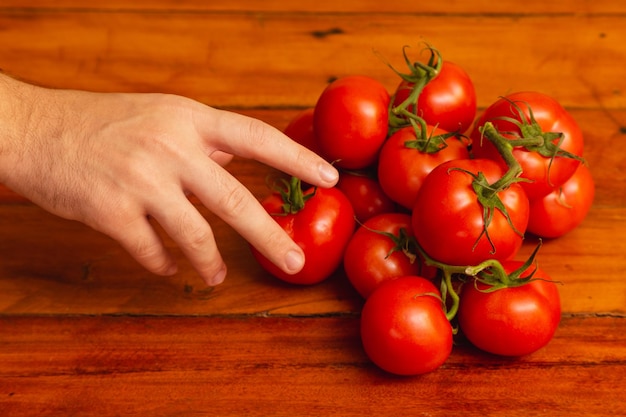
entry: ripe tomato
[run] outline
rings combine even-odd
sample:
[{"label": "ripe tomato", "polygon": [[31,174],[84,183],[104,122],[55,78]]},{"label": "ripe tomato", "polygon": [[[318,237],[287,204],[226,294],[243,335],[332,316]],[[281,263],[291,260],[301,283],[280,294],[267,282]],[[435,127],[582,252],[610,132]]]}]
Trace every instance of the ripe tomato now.
[{"label": "ripe tomato", "polygon": [[373,291],[383,282],[400,276],[411,275],[418,275],[428,277],[434,277],[436,269],[425,266],[419,257],[412,239],[413,235],[410,215],[402,213],[386,213],[372,217],[357,229],[347,245],[344,257],[344,267],[347,277],[353,286],[364,298],[368,298]]},{"label": "ripe tomato", "polygon": [[[465,144],[455,137],[448,138],[446,142],[447,146],[433,152],[423,151],[415,147],[417,136],[414,128],[410,126],[402,128],[389,137],[381,149],[378,164],[378,179],[383,190],[392,200],[408,209],[412,209],[420,187],[427,174],[437,166],[446,161],[457,159],[469,159],[469,153]],[[424,136],[434,138],[449,133],[439,128],[428,127],[428,133]]]},{"label": "ripe tomato", "polygon": [[405,276],[388,281],[379,286],[366,301],[361,313],[361,338],[364,349],[369,358],[379,367],[388,372],[399,375],[415,375],[430,372],[441,366],[448,358],[452,349],[452,328],[443,310],[439,290],[427,279],[416,276]]},{"label": "ripe tomato", "polygon": [[296,115],[285,128],[283,132],[293,140],[306,147],[316,153],[320,154],[319,146],[315,135],[313,126],[314,108],[307,108]]},{"label": "ripe tomato", "polygon": [[[305,255],[305,264],[302,270],[296,274],[290,275],[282,271],[256,250],[252,248],[253,255],[263,268],[276,277],[287,282],[297,284],[313,284],[321,282],[327,278],[340,266],[346,246],[355,229],[354,211],[348,199],[339,189],[335,188],[328,189],[311,187],[304,192],[305,201],[303,207],[294,213],[284,211],[285,200],[283,195],[276,192],[262,201],[262,205],[274,219],[303,250]],[[295,183],[292,179],[290,192],[292,192]],[[297,189],[301,185],[297,180]]]},{"label": "ripe tomato", "polygon": [[[537,136],[543,132],[547,145],[554,148],[561,139],[558,150],[566,152],[576,157],[569,157],[562,155],[552,156],[556,150],[542,151],[547,155],[542,155],[534,149],[520,146],[514,147],[513,153],[523,169],[522,177],[532,181],[521,183],[530,200],[542,197],[561,185],[572,175],[580,163],[579,159],[583,153],[584,141],[582,131],[572,116],[554,99],[542,93],[536,92],[517,92],[500,99],[489,106],[477,121],[471,133],[472,149],[475,156],[481,158],[489,158],[498,161],[504,166],[504,162],[496,149],[490,141],[482,137],[479,128],[489,121],[506,137],[517,141],[523,137]],[[525,124],[524,133],[512,120]],[[562,139],[558,137],[558,133],[562,133]]]},{"label": "ripe tomato", "polygon": [[541,237],[552,238],[559,237],[573,230],[583,221],[590,209],[595,195],[595,186],[594,181],[587,165],[581,164],[572,176],[562,185],[543,198],[537,199],[530,202],[530,213],[527,231]]},{"label": "ripe tomato", "polygon": [[[520,356],[532,353],[546,345],[552,338],[560,322],[561,312],[560,298],[557,286],[543,270],[537,268],[533,280],[519,286],[502,288],[491,292],[483,292],[487,288],[486,284],[469,282],[465,284],[462,290],[458,314],[459,327],[468,340],[477,347],[489,353],[507,356]],[[502,264],[509,273],[521,267],[523,263],[518,261],[510,261]],[[522,273],[520,277],[528,277],[536,267],[532,265]]]},{"label": "ripe tomato", "polygon": [[[415,106],[410,106],[408,110],[424,119],[427,124],[435,126],[449,132],[465,133],[471,126],[476,115],[477,105],[477,99],[474,85],[469,76],[462,67],[449,61],[444,61],[438,74],[425,85],[418,98],[416,111]],[[412,82],[402,81],[396,89],[393,105],[397,106],[409,97],[413,86]]]},{"label": "ripe tomato", "polygon": [[361,223],[376,215],[395,211],[395,203],[385,194],[377,180],[371,175],[366,172],[342,171],[337,186],[346,196],[350,201],[353,207],[357,220]]},{"label": "ripe tomato", "polygon": [[340,78],[329,84],[321,94],[316,104],[314,114],[314,129],[317,136],[321,153],[327,160],[335,162],[338,167],[350,169],[362,169],[372,165],[376,160],[379,149],[387,136],[388,124],[388,110],[390,99],[389,93],[380,82],[370,77],[355,75]]},{"label": "ripe tomato", "polygon": [[412,213],[413,230],[419,244],[428,255],[438,261],[451,265],[476,265],[487,259],[503,260],[512,258],[521,247],[529,216],[529,202],[519,183],[514,183],[497,194],[511,221],[512,227],[500,208],[492,208],[487,210],[492,217],[486,228],[485,207],[478,201],[476,192],[473,187],[474,177],[480,172],[490,185],[502,177],[503,171],[495,161],[487,159],[466,159],[445,162],[434,169],[426,177],[419,191]]}]

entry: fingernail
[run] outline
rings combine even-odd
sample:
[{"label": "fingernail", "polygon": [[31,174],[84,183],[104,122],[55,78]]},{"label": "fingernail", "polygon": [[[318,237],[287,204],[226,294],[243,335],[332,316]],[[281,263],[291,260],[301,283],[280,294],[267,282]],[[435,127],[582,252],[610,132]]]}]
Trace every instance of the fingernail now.
[{"label": "fingernail", "polygon": [[338,172],[335,168],[330,165],[326,164],[321,164],[319,168],[319,173],[321,178],[325,181],[329,183],[333,183],[337,181],[339,176]]},{"label": "fingernail", "polygon": [[225,279],[227,273],[227,269],[225,265],[222,266],[222,267],[213,277],[206,281],[207,285],[211,286],[215,286],[221,284]]},{"label": "fingernail", "polygon": [[293,250],[287,253],[285,258],[285,262],[287,270],[286,272],[294,274],[298,272],[303,268],[304,264],[304,257],[299,251]]}]

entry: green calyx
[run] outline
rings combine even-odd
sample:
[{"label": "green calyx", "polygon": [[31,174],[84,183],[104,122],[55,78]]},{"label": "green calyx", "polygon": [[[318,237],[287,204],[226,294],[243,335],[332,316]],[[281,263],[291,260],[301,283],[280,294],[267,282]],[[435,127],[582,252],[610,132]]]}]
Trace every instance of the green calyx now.
[{"label": "green calyx", "polygon": [[409,236],[405,228],[400,228],[397,235],[389,232],[385,232],[369,228],[364,225],[360,226],[373,233],[377,233],[390,239],[394,245],[386,255],[385,258],[389,257],[396,252],[401,252],[409,259],[410,263],[414,263],[417,255],[417,243],[414,237]]},{"label": "green calyx", "polygon": [[283,179],[279,179],[281,186],[275,184],[273,188],[275,192],[279,193],[283,202],[281,215],[295,214],[304,208],[306,201],[313,197],[317,191],[316,187],[313,192],[305,195],[302,189],[301,181],[299,178],[292,176],[289,181]]},{"label": "green calyx", "polygon": [[415,133],[415,139],[404,143],[405,148],[414,149],[423,153],[433,154],[447,147],[447,139],[456,136],[456,132],[438,135],[434,135],[433,132],[428,132],[426,123],[420,116],[409,120],[411,126],[412,126]]},{"label": "green calyx", "polygon": [[439,74],[443,61],[438,50],[427,44],[426,49],[431,53],[427,63],[418,62],[414,62],[410,60],[406,52],[407,46],[403,47],[403,55],[410,72],[405,74],[398,71],[390,65],[389,66],[401,79],[411,85],[411,91],[405,100],[396,106],[394,106],[395,96],[390,100],[389,115],[389,136],[404,127],[412,125],[412,121],[417,121],[421,120],[417,106],[418,98],[426,84]]},{"label": "green calyx", "polygon": [[528,117],[517,103],[504,98],[509,101],[517,114],[517,118],[507,117],[500,117],[496,119],[506,121],[513,124],[519,129],[519,133],[513,134],[514,138],[509,140],[512,146],[523,148],[530,152],[534,152],[546,158],[550,158],[549,169],[550,169],[555,158],[559,157],[574,159],[584,163],[585,159],[560,148],[565,137],[562,132],[544,132],[536,120],[532,109],[528,103],[525,103],[529,113]]}]

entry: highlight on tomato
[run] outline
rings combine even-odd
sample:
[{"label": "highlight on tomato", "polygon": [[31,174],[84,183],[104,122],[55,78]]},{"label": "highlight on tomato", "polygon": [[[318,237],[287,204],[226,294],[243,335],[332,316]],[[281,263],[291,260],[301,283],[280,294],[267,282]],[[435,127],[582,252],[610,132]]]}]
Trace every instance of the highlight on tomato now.
[{"label": "highlight on tomato", "polygon": [[285,273],[265,257],[256,248],[251,247],[253,256],[266,271],[285,282],[304,285],[316,284],[330,277],[341,265],[345,248],[355,229],[354,211],[347,197],[337,188],[323,188],[311,187],[303,192],[299,178],[292,177],[290,181],[286,181],[271,194],[262,201],[262,205],[272,217],[303,250],[305,255],[305,265],[301,271],[292,275]]}]

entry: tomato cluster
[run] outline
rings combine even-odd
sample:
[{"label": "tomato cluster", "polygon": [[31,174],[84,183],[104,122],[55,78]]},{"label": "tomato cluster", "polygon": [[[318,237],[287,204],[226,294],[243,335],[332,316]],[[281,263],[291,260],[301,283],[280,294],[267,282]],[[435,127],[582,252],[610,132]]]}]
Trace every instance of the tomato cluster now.
[{"label": "tomato cluster", "polygon": [[413,375],[431,371],[442,365],[451,353],[454,338],[462,335],[479,349],[498,355],[518,356],[532,353],[549,343],[560,321],[561,309],[557,284],[538,266],[537,253],[542,240],[529,258],[520,261],[517,256],[527,233],[543,238],[557,238],[579,226],[589,210],[594,196],[594,183],[583,157],[583,135],[574,118],[554,99],[540,92],[526,91],[502,96],[478,115],[475,88],[468,74],[458,65],[443,60],[437,49],[427,46],[428,62],[411,62],[404,51],[409,73],[396,72],[400,79],[391,94],[379,81],[363,75],[345,76],[330,83],[320,95],[315,107],[302,112],[284,129],[287,135],[333,162],[341,171],[341,180],[333,190],[305,189],[295,177],[262,203],[305,252],[307,264],[300,274],[286,276],[253,249],[261,265],[280,279],[297,284],[315,284],[327,278],[343,264],[344,274],[364,300],[361,321],[362,344],[369,358],[382,369],[398,375]]}]

